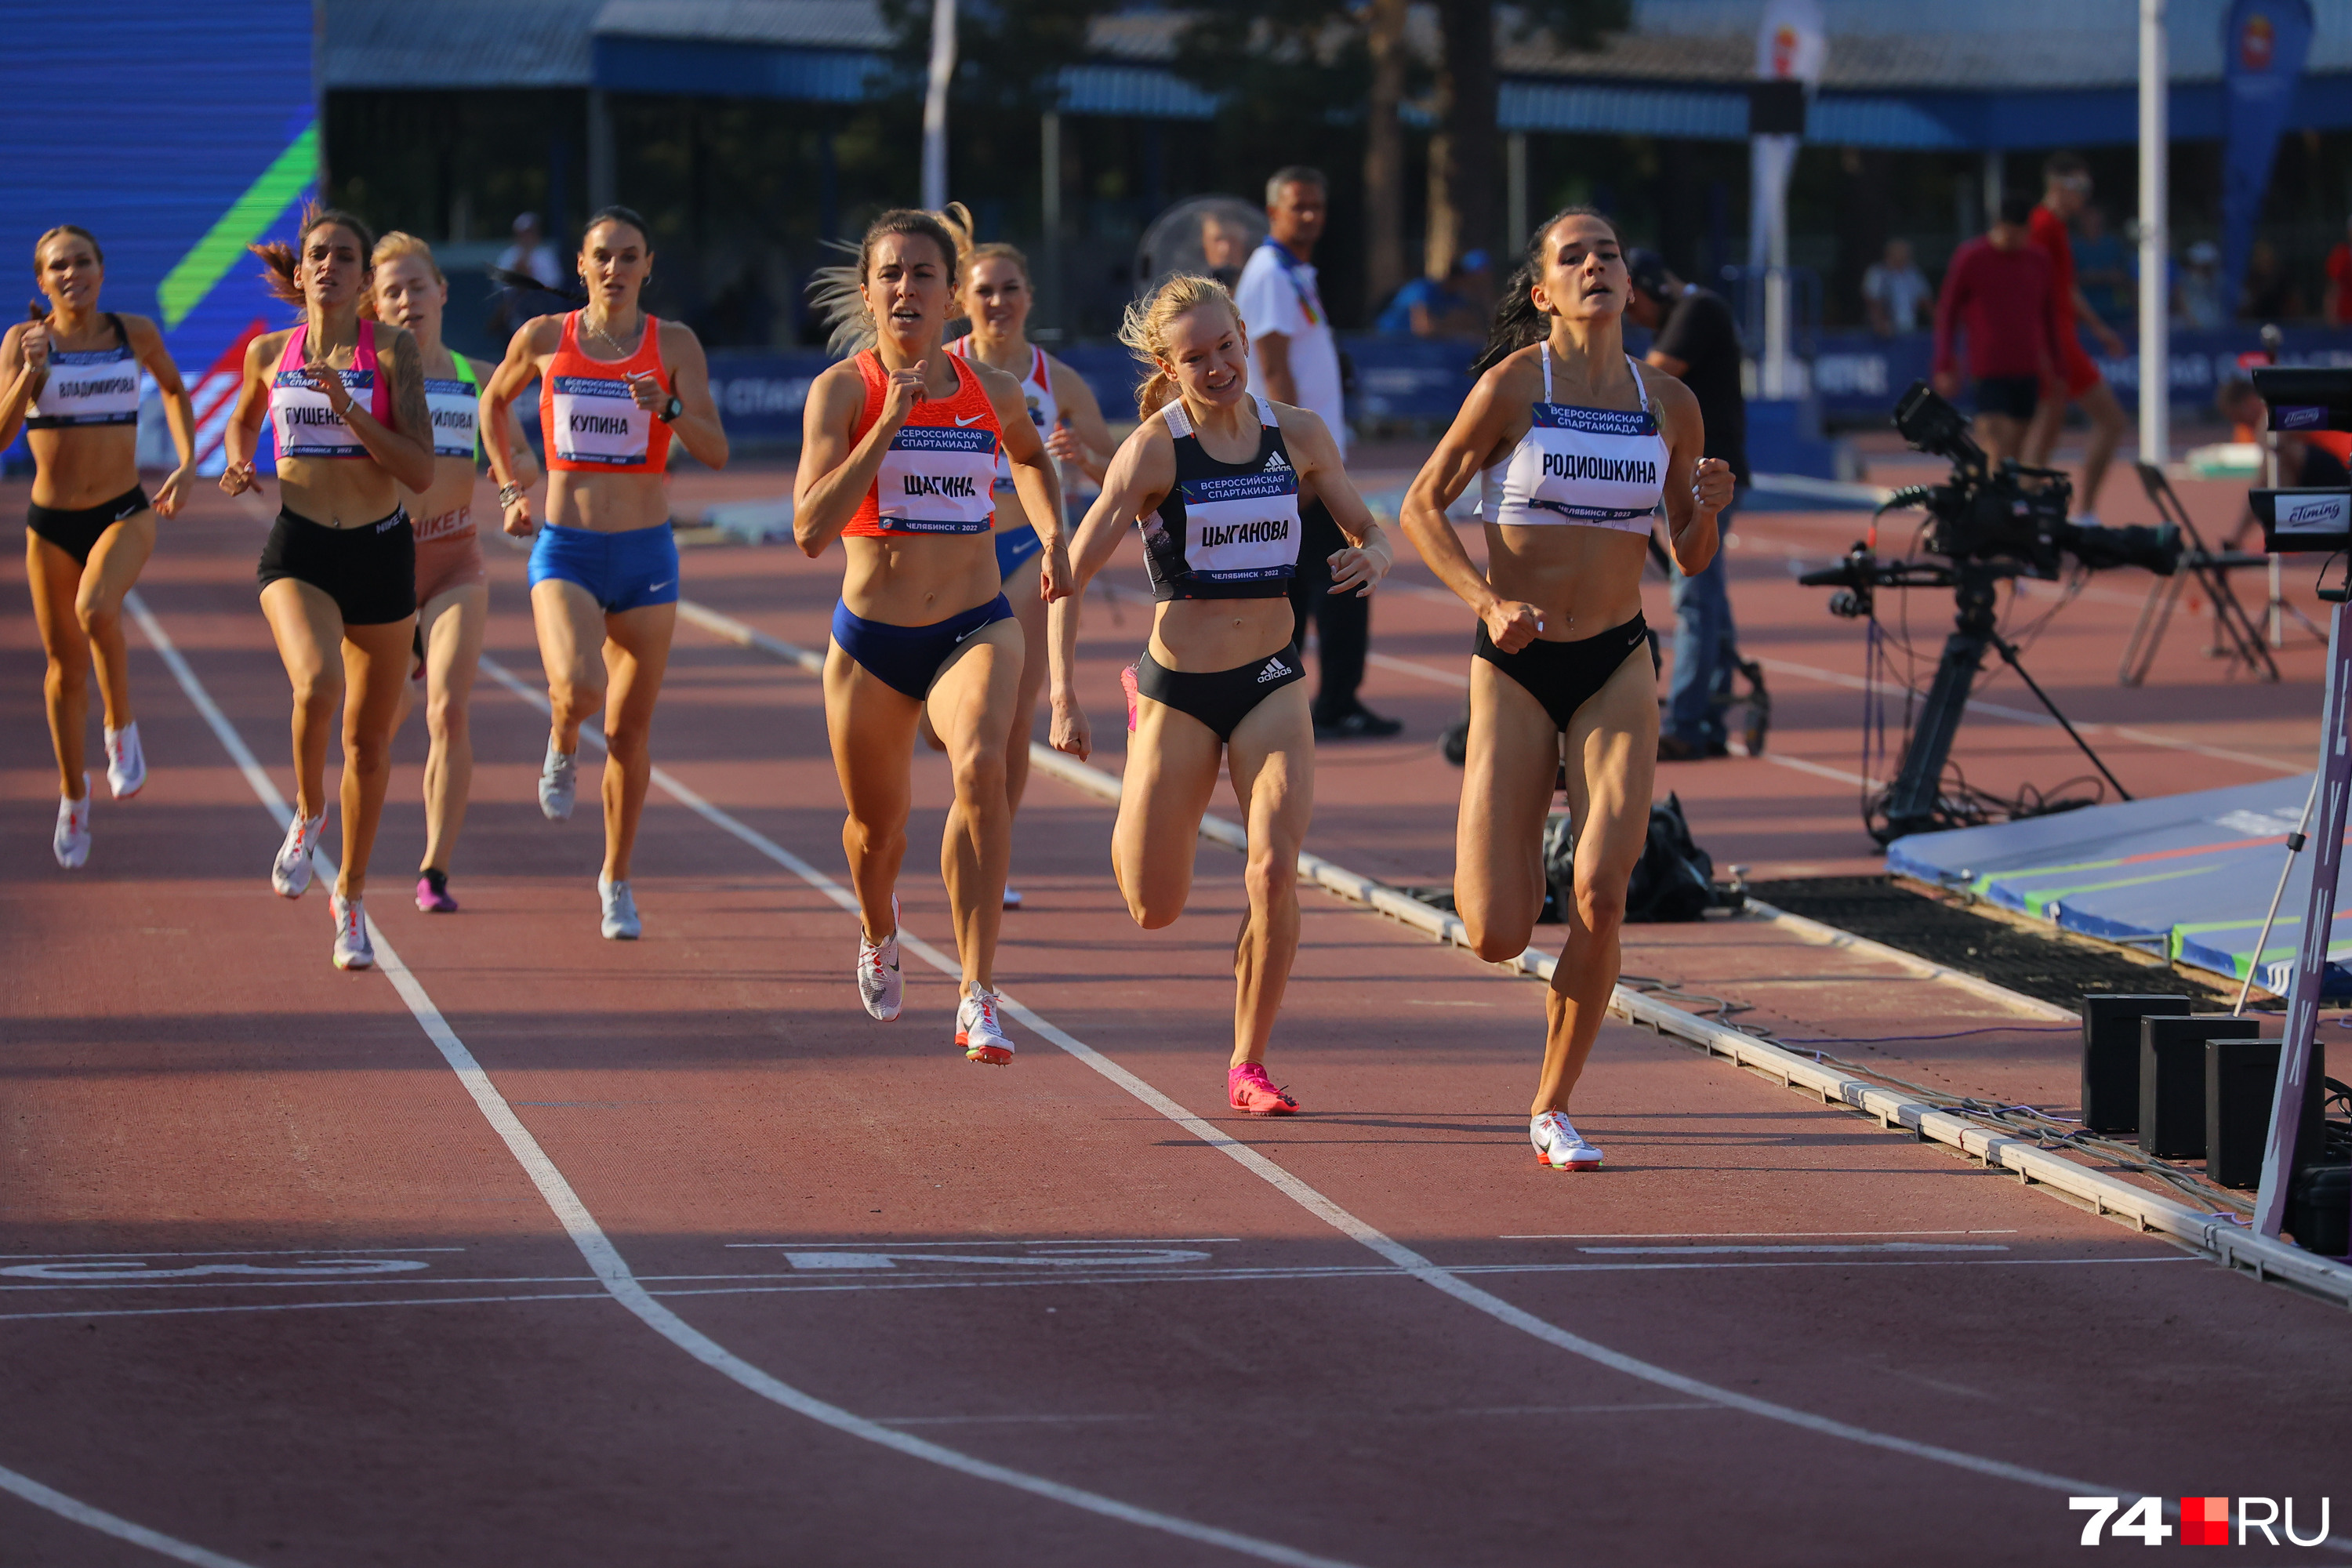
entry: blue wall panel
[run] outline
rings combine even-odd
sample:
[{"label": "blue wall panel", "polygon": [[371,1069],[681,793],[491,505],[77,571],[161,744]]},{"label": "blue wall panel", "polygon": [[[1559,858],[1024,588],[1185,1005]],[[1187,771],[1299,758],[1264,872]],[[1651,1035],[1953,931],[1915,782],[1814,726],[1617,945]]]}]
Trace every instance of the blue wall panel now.
[{"label": "blue wall panel", "polygon": [[[291,313],[261,289],[247,240],[289,237],[297,210],[316,182],[290,170],[309,163],[296,144],[314,133],[312,8],[308,0],[121,0],[76,7],[0,0],[0,58],[7,60],[7,90],[0,95],[0,262],[31,296],[31,250],[37,235],[58,223],[76,223],[96,234],[107,256],[104,306],[155,317],[192,388],[254,321],[283,326]],[[175,267],[182,269],[169,310],[160,291]]]}]

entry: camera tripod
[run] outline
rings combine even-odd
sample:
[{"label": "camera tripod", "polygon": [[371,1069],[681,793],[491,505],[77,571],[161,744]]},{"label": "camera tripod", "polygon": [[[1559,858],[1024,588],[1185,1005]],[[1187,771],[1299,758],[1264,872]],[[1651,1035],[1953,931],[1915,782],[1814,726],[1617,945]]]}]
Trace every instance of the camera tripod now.
[{"label": "camera tripod", "polygon": [[[1912,563],[1872,563],[1870,586],[1916,587],[1951,586],[1957,601],[1956,627],[1947,640],[1934,681],[1905,750],[1895,780],[1880,799],[1884,820],[1869,825],[1874,839],[1883,844],[1906,835],[1962,826],[1942,803],[1942,777],[1974,684],[1988,648],[1997,653],[2124,801],[2133,798],[2078,731],[2023,667],[2016,646],[2000,635],[1997,626],[1996,592],[1999,582],[2020,574],[2014,563],[1965,561],[1950,566]],[[1839,613],[1867,614],[1868,587],[1856,591],[1853,606]]]}]

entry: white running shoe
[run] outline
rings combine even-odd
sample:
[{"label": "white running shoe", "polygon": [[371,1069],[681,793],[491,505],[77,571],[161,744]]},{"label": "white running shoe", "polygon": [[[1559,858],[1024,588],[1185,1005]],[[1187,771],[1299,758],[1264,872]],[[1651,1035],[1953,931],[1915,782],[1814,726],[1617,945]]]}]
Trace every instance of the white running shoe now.
[{"label": "white running shoe", "polygon": [[112,795],[115,799],[127,799],[138,794],[146,781],[147,772],[136,721],[119,731],[108,728],[105,731],[105,745],[109,762],[108,775]]},{"label": "white running shoe", "polygon": [[539,799],[544,816],[551,821],[568,821],[573,813],[576,781],[576,754],[559,752],[551,738],[538,786]]},{"label": "white running shoe", "polygon": [[53,849],[58,864],[64,868],[78,869],[85,864],[92,842],[89,825],[91,801],[89,784],[89,774],[85,773],[85,795],[79,801],[60,798],[53,840]]},{"label": "white running shoe", "polygon": [[961,1002],[957,1016],[956,1045],[963,1049],[969,1060],[988,1065],[1009,1065],[1014,1054],[1014,1045],[1003,1031],[999,1016],[999,998],[992,989],[977,987]]},{"label": "white running shoe", "polygon": [[1553,1110],[1536,1115],[1531,1121],[1531,1142],[1541,1164],[1557,1170],[1599,1170],[1603,1159],[1602,1151],[1588,1142],[1576,1130],[1564,1111]]},{"label": "white running shoe", "polygon": [[1003,909],[1009,910],[1016,910],[1022,908],[1023,899],[1021,893],[1008,884],[1004,890],[1003,900]]},{"label": "white running shoe", "polygon": [[609,881],[600,878],[598,885],[602,908],[601,934],[607,940],[634,941],[641,937],[641,921],[635,905],[629,884],[626,880]]},{"label": "white running shoe", "polygon": [[899,905],[894,893],[891,904],[893,931],[878,943],[867,941],[861,931],[856,978],[863,1005],[870,1016],[879,1021],[895,1021],[900,1015],[903,995],[897,930]]},{"label": "white running shoe", "polygon": [[337,930],[332,952],[333,965],[341,970],[365,970],[373,968],[374,957],[367,929],[362,899],[347,900],[331,892],[331,906]]},{"label": "white running shoe", "polygon": [[289,899],[300,898],[310,883],[314,868],[312,857],[324,826],[325,812],[306,820],[298,813],[272,865],[271,883],[278,894]]}]

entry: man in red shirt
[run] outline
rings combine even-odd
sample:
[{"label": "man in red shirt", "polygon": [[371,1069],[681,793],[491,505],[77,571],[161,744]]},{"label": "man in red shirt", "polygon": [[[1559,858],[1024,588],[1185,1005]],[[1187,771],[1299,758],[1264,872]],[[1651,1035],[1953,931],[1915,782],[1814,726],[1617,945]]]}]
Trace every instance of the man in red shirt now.
[{"label": "man in red shirt", "polygon": [[1964,243],[1952,257],[1936,308],[1933,384],[1947,398],[1958,397],[1959,377],[1954,335],[1966,331],[1969,374],[1976,381],[1976,436],[1993,459],[2017,457],[2046,383],[2054,384],[2059,362],[2051,262],[2046,254],[2029,238],[2030,199],[2021,195],[2003,201],[1999,219],[1986,236]]},{"label": "man in red shirt", "polygon": [[2052,259],[2060,393],[2045,398],[2037,411],[2024,446],[2024,462],[2046,467],[2057,443],[2069,400],[2083,409],[2092,426],[2074,497],[2079,517],[2086,524],[2096,525],[2095,500],[2114,455],[2129,424],[2120,404],[2082,344],[2079,327],[2088,327],[2109,357],[2119,358],[2126,352],[2122,339],[2098,317],[2076,285],[2069,226],[2091,198],[2092,184],[2086,163],[2074,153],[2054,153],[2044,163],[2045,194],[2030,216],[2030,238]]},{"label": "man in red shirt", "polygon": [[2326,321],[2333,326],[2352,325],[2352,220],[2347,220],[2347,238],[2337,242],[2326,258],[2325,267],[2327,280],[2325,302]]}]

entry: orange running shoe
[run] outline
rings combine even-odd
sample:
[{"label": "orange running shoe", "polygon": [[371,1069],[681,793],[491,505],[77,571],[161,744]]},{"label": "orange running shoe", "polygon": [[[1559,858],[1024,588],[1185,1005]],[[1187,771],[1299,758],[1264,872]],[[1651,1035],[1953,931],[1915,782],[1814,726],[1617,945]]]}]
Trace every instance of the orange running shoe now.
[{"label": "orange running shoe", "polygon": [[1253,1116],[1278,1116],[1297,1113],[1297,1102],[1283,1089],[1273,1084],[1261,1063],[1252,1062],[1229,1069],[1229,1101],[1234,1109]]}]

